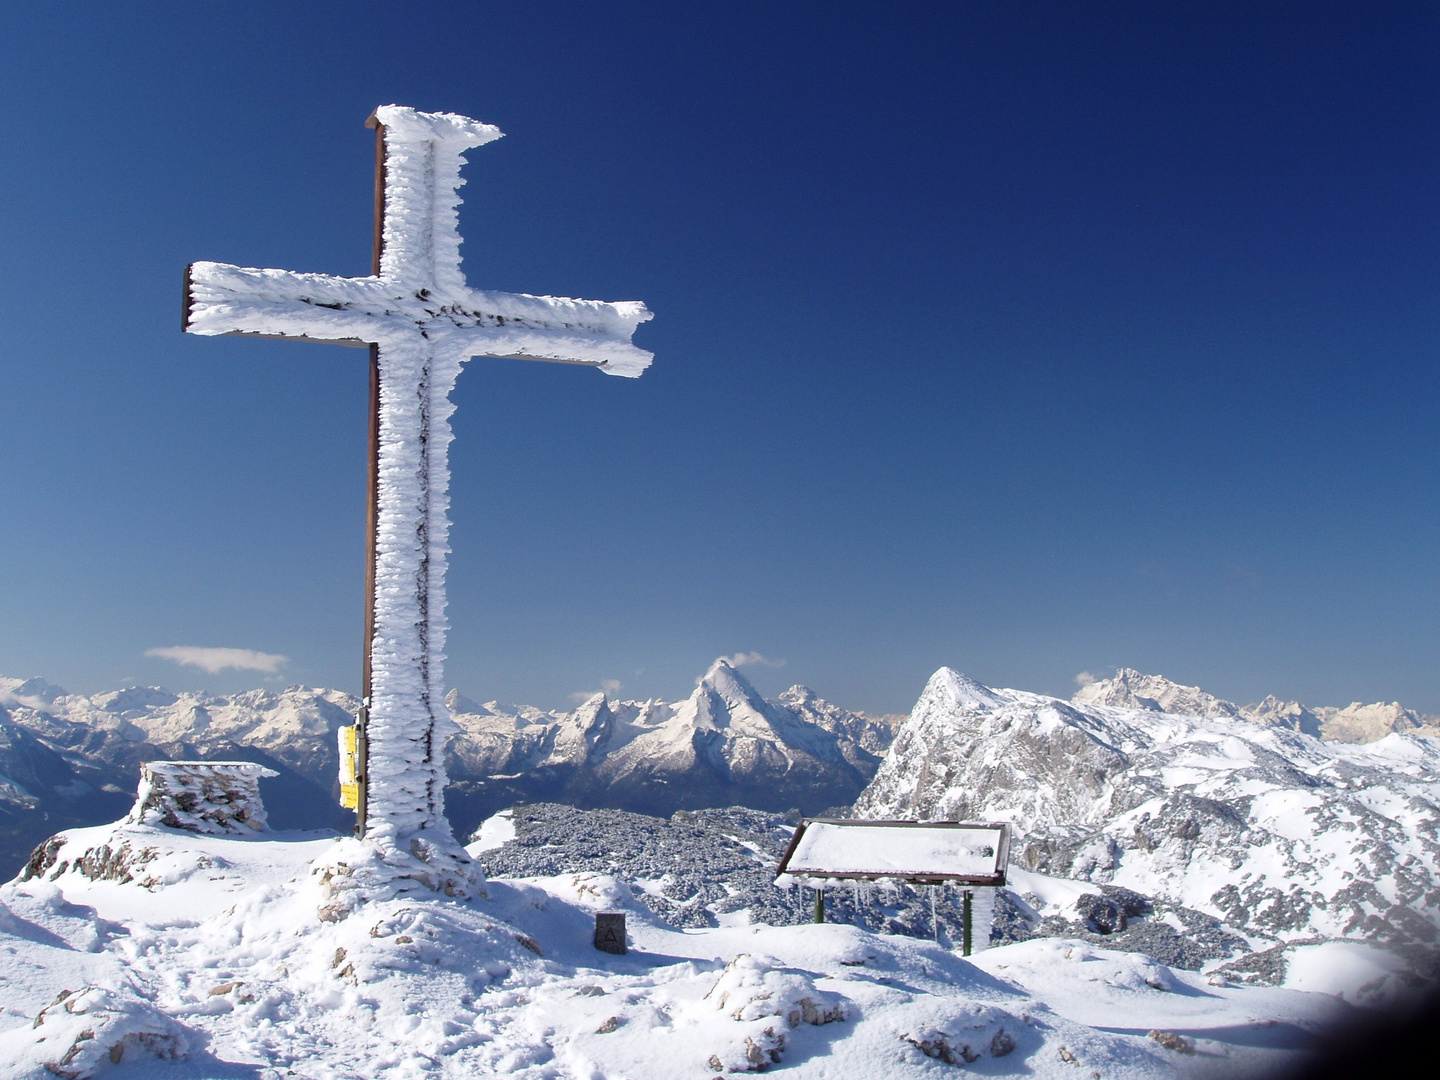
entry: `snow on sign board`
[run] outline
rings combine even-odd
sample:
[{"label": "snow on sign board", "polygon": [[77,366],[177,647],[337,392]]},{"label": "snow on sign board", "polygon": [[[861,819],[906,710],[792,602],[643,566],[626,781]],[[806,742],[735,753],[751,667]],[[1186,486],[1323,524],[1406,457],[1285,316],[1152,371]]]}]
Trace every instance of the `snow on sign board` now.
[{"label": "snow on sign board", "polygon": [[974,886],[1004,886],[1008,859],[1009,827],[1005,824],[817,819],[806,819],[801,823],[777,869],[777,878],[805,880],[889,880],[919,884],[953,883]]}]

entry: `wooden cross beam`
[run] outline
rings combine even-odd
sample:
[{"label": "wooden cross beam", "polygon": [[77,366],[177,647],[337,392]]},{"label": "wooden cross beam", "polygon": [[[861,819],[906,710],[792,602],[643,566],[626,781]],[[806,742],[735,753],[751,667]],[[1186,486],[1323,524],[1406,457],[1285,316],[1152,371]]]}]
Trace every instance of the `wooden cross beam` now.
[{"label": "wooden cross beam", "polygon": [[445,573],[447,549],[451,389],[464,361],[478,355],[588,365],[614,375],[639,377],[654,357],[630,343],[634,329],[652,316],[641,302],[612,303],[475,290],[466,285],[460,264],[457,214],[464,152],[502,137],[498,128],[453,114],[433,114],[393,105],[379,108],[366,123],[377,131],[375,246],[372,276],[349,278],[196,261],[185,274],[184,329],[188,333],[301,340],[369,347],[372,391],[369,535],[360,775],[357,833],[400,859],[406,852],[429,867],[465,859],[443,815],[443,741],[453,726],[444,705]]}]

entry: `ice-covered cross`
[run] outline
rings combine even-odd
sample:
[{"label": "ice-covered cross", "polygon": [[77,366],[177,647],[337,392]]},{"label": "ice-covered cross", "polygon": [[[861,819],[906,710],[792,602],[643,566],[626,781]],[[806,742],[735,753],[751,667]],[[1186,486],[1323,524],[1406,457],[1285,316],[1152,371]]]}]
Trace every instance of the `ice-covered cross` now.
[{"label": "ice-covered cross", "polygon": [[591,365],[609,374],[636,377],[651,363],[652,354],[631,344],[632,333],[650,314],[641,302],[612,303],[482,291],[467,287],[461,270],[457,211],[464,153],[502,136],[497,128],[459,115],[426,113],[393,105],[378,108],[366,125],[377,128],[375,256],[372,276],[357,279],[196,261],[186,271],[184,328],[188,333],[294,339],[370,347],[372,383],[370,557],[361,740],[361,791],[357,829],[387,865],[446,891],[463,890],[465,857],[443,816],[443,743],[452,725],[444,704],[445,574],[447,552],[451,390],[465,360],[478,355]]}]

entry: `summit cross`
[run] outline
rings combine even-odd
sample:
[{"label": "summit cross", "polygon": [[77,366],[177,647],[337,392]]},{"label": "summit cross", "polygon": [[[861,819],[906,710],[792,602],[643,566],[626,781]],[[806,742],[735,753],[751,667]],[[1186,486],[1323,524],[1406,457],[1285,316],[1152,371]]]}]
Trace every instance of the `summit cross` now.
[{"label": "summit cross", "polygon": [[467,286],[461,268],[457,207],[465,151],[502,137],[498,128],[455,114],[433,114],[393,105],[378,108],[366,124],[376,129],[376,180],[373,275],[355,278],[194,262],[185,275],[184,331],[204,335],[240,335],[369,347],[371,376],[371,452],[365,653],[361,712],[358,718],[357,828],[383,876],[413,878],[450,895],[466,894],[473,873],[443,814],[444,740],[454,726],[444,703],[445,573],[448,543],[450,392],[465,360],[479,355],[588,365],[612,375],[639,377],[653,355],[630,343],[635,328],[652,316],[641,302],[612,303],[475,290]]}]

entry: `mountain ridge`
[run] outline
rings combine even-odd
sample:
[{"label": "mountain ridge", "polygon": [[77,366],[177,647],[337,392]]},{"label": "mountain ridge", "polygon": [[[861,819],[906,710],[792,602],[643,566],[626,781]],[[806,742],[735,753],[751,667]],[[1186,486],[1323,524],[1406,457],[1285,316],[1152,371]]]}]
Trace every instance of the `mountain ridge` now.
[{"label": "mountain ridge", "polygon": [[1356,701],[1344,707],[1328,706],[1308,707],[1297,701],[1284,701],[1271,694],[1260,702],[1243,706],[1159,675],[1148,675],[1131,668],[1119,668],[1112,678],[1088,682],[1072,696],[1071,702],[1143,709],[1181,715],[1239,718],[1264,726],[1282,726],[1329,741],[1359,743],[1374,742],[1393,732],[1425,730],[1433,734],[1440,733],[1440,717],[1428,716],[1394,702],[1363,703]]},{"label": "mountain ridge", "polygon": [[1281,725],[1260,725],[1238,715],[1176,714],[1153,707],[1064,700],[1021,691],[986,687],[947,667],[932,676],[877,774],[853,807],[856,817],[1011,821],[1019,834],[1011,859],[1025,869],[1148,895],[1216,917],[1257,942],[1285,943],[1310,937],[1354,939],[1436,952],[1440,923],[1440,739],[1423,731],[1394,732],[1366,745],[1328,741]]}]

